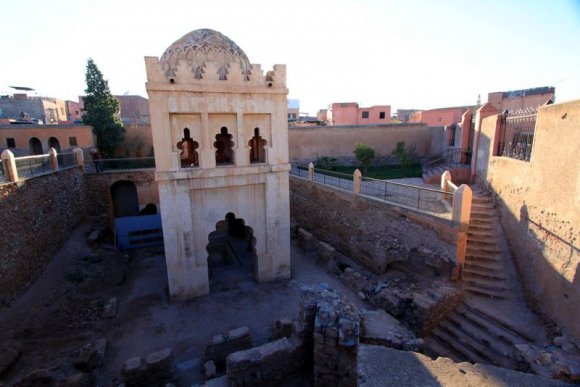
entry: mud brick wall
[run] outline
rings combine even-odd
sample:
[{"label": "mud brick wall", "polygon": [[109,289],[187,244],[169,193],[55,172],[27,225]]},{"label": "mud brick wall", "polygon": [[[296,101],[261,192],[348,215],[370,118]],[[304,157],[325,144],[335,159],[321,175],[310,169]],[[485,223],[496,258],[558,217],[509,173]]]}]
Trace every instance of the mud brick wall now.
[{"label": "mud brick wall", "polygon": [[456,228],[453,222],[392,205],[388,205],[373,199],[317,184],[295,177],[290,177],[290,196],[291,216],[293,221],[313,234],[317,239],[327,243],[337,250],[377,273],[384,273],[392,262],[407,262],[430,266],[437,270],[444,270],[455,255]]},{"label": "mud brick wall", "polygon": [[0,224],[2,228],[0,234],[0,307],[7,305],[12,299],[23,291],[33,280],[39,276],[47,262],[65,242],[73,229],[83,218],[86,208],[84,176],[79,169],[67,169],[52,174],[26,180],[21,182],[0,185]]},{"label": "mud brick wall", "polygon": [[357,355],[359,343],[360,327],[360,321],[361,317],[359,311],[342,296],[332,290],[321,288],[302,288],[301,318],[304,329],[306,335],[312,332],[313,344],[314,380],[316,386],[343,386],[348,387],[357,385]]}]

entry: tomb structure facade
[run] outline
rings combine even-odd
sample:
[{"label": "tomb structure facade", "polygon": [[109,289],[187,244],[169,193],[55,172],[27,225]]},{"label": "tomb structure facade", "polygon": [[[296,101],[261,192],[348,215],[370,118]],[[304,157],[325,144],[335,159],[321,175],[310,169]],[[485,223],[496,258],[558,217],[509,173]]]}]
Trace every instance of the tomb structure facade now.
[{"label": "tomb structure facade", "polygon": [[289,182],[286,69],[284,65],[277,65],[264,74],[260,65],[250,63],[245,53],[229,38],[214,30],[202,29],[190,32],[169,46],[161,58],[145,57],[147,84],[156,167],[155,177],[158,184],[170,296],[172,300],[183,300],[209,293],[209,285],[212,269],[209,263],[210,235],[225,227],[248,243],[248,249],[253,251],[253,276],[259,282],[290,278]]}]

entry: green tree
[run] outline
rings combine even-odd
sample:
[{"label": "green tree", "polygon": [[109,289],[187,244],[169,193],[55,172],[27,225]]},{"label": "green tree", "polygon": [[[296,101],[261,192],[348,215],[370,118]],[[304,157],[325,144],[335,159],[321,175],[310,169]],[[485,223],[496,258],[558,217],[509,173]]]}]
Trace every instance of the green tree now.
[{"label": "green tree", "polygon": [[412,162],[415,149],[414,145],[407,147],[404,141],[399,141],[401,142],[397,142],[396,147],[393,151],[392,154],[398,157],[401,165],[402,169],[408,169]]},{"label": "green tree", "polygon": [[365,144],[357,143],[353,152],[357,160],[358,160],[363,171],[362,170],[363,175],[366,175],[368,167],[372,161],[375,157],[375,150]]},{"label": "green tree", "polygon": [[116,148],[124,139],[125,130],[119,116],[120,106],[119,101],[111,95],[108,84],[108,81],[104,79],[102,74],[92,59],[89,59],[86,67],[86,81],[87,87],[85,91],[83,114],[83,123],[93,127],[93,132],[97,140],[97,146],[104,157],[112,157]]}]

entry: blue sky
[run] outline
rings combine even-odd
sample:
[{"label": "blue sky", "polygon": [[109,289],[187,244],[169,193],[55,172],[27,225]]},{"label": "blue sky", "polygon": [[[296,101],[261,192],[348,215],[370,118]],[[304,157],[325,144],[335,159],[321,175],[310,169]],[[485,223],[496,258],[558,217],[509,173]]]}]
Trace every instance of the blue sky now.
[{"label": "blue sky", "polygon": [[0,32],[2,39],[0,54],[0,93],[7,93],[10,85],[33,87],[41,95],[74,100],[85,91],[84,73],[87,59],[92,57],[107,79],[113,94],[137,94],[146,96],[144,56],[160,56],[169,45],[189,31],[200,28],[211,28],[226,34],[245,51],[252,63],[260,63],[266,70],[276,63],[286,63],[289,97],[300,99],[301,111],[311,114],[333,102],[357,102],[363,106],[389,104],[394,108],[430,108],[474,104],[479,93],[485,103],[488,92],[544,86],[556,86],[556,99],[561,102],[580,98],[580,0],[490,0],[486,1],[434,0],[401,0],[271,1],[125,0],[74,1],[7,0],[0,2]]}]

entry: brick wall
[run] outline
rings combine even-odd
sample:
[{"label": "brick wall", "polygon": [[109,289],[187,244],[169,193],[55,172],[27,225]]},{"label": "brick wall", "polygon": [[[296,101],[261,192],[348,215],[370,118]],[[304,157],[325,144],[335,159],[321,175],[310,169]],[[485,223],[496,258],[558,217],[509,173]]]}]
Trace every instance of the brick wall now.
[{"label": "brick wall", "polygon": [[58,250],[70,235],[71,230],[81,221],[85,213],[85,185],[82,172],[77,169],[68,169],[59,172],[15,183],[0,185],[0,244],[1,248],[0,261],[0,307],[4,306],[27,287],[42,271],[46,263]]}]

